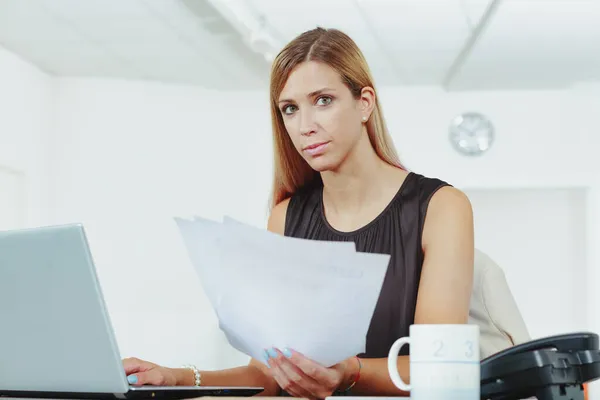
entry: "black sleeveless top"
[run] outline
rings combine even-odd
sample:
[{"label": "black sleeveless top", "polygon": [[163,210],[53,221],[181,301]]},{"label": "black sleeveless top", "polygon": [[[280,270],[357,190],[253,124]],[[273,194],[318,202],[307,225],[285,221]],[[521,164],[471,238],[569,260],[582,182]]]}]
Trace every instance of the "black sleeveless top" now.
[{"label": "black sleeveless top", "polygon": [[[340,241],[354,241],[357,251],[389,254],[391,257],[377,304],[367,333],[365,353],[358,356],[368,358],[386,358],[394,341],[401,337],[409,335],[409,327],[414,321],[416,302],[423,260],[421,241],[427,207],[432,195],[441,187],[448,185],[446,182],[410,172],[406,177],[394,198],[376,218],[366,225],[352,232],[339,232],[329,225],[325,218],[322,197],[322,184],[298,192],[289,201],[285,223],[285,236],[319,240]],[[404,345],[400,354],[408,354],[408,348]]]}]

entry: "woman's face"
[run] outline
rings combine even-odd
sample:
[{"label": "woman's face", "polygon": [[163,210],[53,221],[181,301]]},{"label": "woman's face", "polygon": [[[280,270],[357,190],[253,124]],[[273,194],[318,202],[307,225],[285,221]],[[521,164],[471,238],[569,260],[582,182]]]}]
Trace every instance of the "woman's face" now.
[{"label": "woman's face", "polygon": [[338,73],[326,64],[310,61],[301,64],[291,73],[280,95],[278,106],[288,133],[296,149],[314,170],[319,171],[335,170],[345,159],[359,140],[363,132],[363,117],[369,117],[372,92],[363,90],[363,96],[358,99],[354,98]]}]

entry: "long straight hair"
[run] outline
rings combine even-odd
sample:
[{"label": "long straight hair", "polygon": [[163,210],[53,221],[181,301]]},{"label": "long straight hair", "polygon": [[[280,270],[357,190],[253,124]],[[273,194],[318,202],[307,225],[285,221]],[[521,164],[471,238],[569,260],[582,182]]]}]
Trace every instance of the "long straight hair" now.
[{"label": "long straight hair", "polygon": [[[364,56],[354,41],[344,33],[336,29],[326,29],[319,27],[300,34],[282,49],[273,62],[271,70],[270,87],[271,116],[272,122],[274,159],[274,171],[272,192],[270,202],[271,209],[280,202],[290,197],[303,187],[320,182],[320,173],[312,169],[296,150],[288,134],[278,107],[278,99],[291,72],[300,64],[307,61],[316,61],[328,65],[339,73],[344,83],[356,98],[359,98],[364,87],[370,87],[375,90],[374,82],[369,68]],[[401,163],[386,125],[377,96],[375,106],[366,126],[370,142],[378,156],[387,163],[405,169]]]}]

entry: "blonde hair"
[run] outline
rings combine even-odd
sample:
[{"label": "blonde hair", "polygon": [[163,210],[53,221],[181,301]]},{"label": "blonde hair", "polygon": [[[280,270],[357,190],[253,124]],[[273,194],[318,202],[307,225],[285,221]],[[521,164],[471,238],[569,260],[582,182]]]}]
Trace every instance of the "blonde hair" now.
[{"label": "blonde hair", "polygon": [[[319,27],[301,34],[285,46],[275,59],[271,67],[270,92],[274,158],[274,172],[272,193],[270,203],[271,209],[280,202],[288,198],[305,186],[320,182],[320,173],[312,169],[296,150],[288,134],[278,107],[278,99],[292,70],[302,62],[315,61],[327,64],[341,75],[343,81],[356,98],[360,97],[362,88],[369,86],[375,89],[373,79],[367,63],[362,53],[353,40],[344,33],[336,29],[326,29]],[[386,126],[377,97],[371,117],[367,123],[367,130],[370,141],[377,155],[387,163],[404,169],[400,161]]]}]

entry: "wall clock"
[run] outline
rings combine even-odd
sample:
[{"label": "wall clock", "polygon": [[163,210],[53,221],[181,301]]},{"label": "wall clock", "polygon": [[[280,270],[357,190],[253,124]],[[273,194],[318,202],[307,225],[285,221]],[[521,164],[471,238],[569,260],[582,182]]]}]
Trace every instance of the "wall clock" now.
[{"label": "wall clock", "polygon": [[489,150],[493,143],[495,135],[494,128],[490,120],[482,114],[477,112],[466,112],[455,117],[451,122],[449,129],[449,135],[450,141],[456,151],[464,155],[473,156],[480,155]]}]

